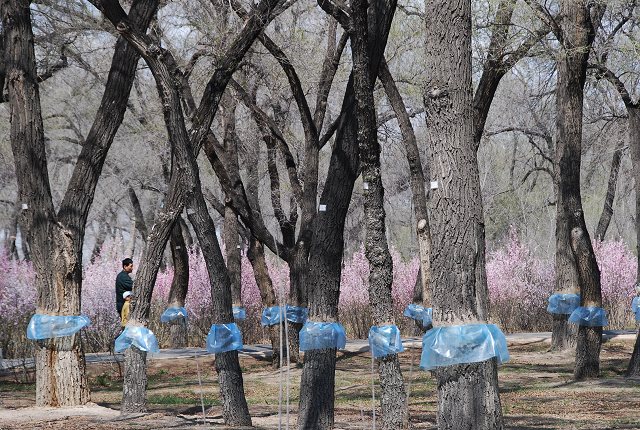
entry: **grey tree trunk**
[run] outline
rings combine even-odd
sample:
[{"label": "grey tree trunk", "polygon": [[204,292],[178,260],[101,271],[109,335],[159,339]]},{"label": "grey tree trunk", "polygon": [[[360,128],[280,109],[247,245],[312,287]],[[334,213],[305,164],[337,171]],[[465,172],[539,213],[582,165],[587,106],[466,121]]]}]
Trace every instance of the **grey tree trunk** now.
[{"label": "grey tree trunk", "polygon": [[[384,208],[384,189],[381,176],[380,153],[381,149],[377,137],[377,130],[373,84],[375,78],[370,75],[370,60],[368,51],[367,0],[352,0],[351,5],[351,17],[353,21],[353,29],[351,38],[354,90],[356,101],[357,133],[363,183],[365,231],[365,254],[369,264],[369,281],[368,290],[373,323],[377,325],[394,324],[395,320],[391,290],[393,281],[393,264],[386,237],[386,214]],[[404,428],[407,415],[406,392],[397,354],[390,354],[377,361],[381,388],[382,429],[393,430]]]},{"label": "grey tree trunk", "polygon": [[[426,2],[426,65],[429,72],[424,94],[431,173],[431,180],[438,181],[438,188],[432,192],[429,207],[432,241],[440,245],[431,257],[434,326],[459,325],[486,321],[487,308],[484,257],[484,225],[476,149],[474,145],[471,64],[471,2],[467,0],[453,1],[437,0]],[[437,423],[439,429],[499,429],[503,427],[501,406],[498,388],[496,359],[479,363],[438,368],[433,372],[438,382],[438,400]]]},{"label": "grey tree trunk", "polygon": [[[340,114],[343,120],[336,133],[335,146],[332,152],[327,178],[319,203],[326,205],[326,211],[318,212],[316,216],[308,263],[307,282],[307,297],[311,320],[320,321],[333,321],[337,319],[341,266],[344,246],[343,235],[346,216],[359,167],[356,121],[353,111],[355,102],[352,77],[348,83]],[[335,349],[306,351],[301,379],[298,424],[299,430],[316,429],[332,429],[334,420],[335,356]],[[376,6],[370,9],[376,15],[369,18],[369,51],[371,77],[377,76],[379,65],[382,58],[396,4],[395,0],[376,0]]]},{"label": "grey tree trunk", "polygon": [[623,150],[623,142],[620,142],[613,154],[610,171],[607,190],[603,207],[596,230],[595,236],[598,241],[603,241],[609,226],[614,211],[613,207],[616,191],[617,180],[618,178]]}]

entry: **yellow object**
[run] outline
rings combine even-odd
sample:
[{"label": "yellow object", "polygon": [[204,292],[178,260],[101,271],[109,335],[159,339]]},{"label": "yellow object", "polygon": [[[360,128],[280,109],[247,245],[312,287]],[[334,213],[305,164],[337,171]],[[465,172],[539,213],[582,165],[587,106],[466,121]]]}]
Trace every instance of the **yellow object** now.
[{"label": "yellow object", "polygon": [[129,310],[130,300],[129,302],[128,300],[124,302],[121,313],[121,325],[123,328],[125,327],[129,317]]}]

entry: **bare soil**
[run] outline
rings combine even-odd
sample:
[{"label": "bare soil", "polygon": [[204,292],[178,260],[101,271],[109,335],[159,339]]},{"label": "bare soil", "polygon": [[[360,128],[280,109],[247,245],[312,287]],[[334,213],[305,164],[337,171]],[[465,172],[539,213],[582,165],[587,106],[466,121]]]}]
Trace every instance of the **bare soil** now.
[{"label": "bare soil", "polygon": [[[149,413],[132,416],[119,416],[123,370],[115,363],[88,364],[93,403],[79,408],[52,409],[35,407],[34,384],[21,382],[28,374],[3,375],[0,379],[0,429],[123,429],[169,428],[178,429],[199,427],[223,429],[219,396],[212,356],[195,359],[151,360],[149,366],[148,401]],[[561,353],[548,352],[549,344],[544,342],[510,345],[511,360],[502,366],[499,373],[502,405],[507,429],[640,429],[640,380],[623,378],[633,347],[631,340],[613,340],[604,344],[601,356],[601,377],[595,380],[576,382],[572,379],[573,357],[571,352]],[[289,427],[295,427],[301,369],[293,365],[288,369],[274,370],[267,360],[248,357],[241,357],[246,393],[255,428],[268,429],[286,428],[287,381],[289,381]],[[368,353],[339,353],[336,378],[336,429],[371,429],[373,417],[371,359]],[[409,383],[411,420],[414,429],[435,429],[436,388],[431,374],[418,368],[420,350],[412,349],[401,355],[404,378]],[[381,412],[376,398],[376,415]],[[279,406],[281,386],[283,403]]]}]

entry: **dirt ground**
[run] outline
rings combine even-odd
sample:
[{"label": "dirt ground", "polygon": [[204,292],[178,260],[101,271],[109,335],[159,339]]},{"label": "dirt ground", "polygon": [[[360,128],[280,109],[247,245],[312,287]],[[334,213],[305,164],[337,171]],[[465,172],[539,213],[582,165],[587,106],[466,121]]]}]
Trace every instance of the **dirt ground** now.
[{"label": "dirt ground", "polygon": [[[156,360],[150,361],[148,391],[149,414],[121,417],[119,412],[122,384],[122,370],[118,364],[90,364],[89,371],[93,403],[80,408],[58,409],[34,408],[34,384],[16,382],[16,375],[6,375],[0,378],[0,429],[128,429],[167,428],[178,429],[199,427],[222,429],[221,409],[212,356],[196,359]],[[510,346],[511,360],[502,366],[499,373],[501,398],[507,429],[640,429],[640,380],[626,379],[623,374],[633,348],[632,341],[613,341],[604,344],[601,356],[601,379],[576,383],[572,380],[573,360],[571,353],[548,353],[549,344],[541,342]],[[244,373],[245,391],[255,427],[262,429],[286,428],[286,381],[290,380],[290,429],[295,427],[301,369],[291,366],[290,370],[274,371],[266,360],[242,356],[241,363]],[[336,429],[373,429],[371,357],[368,353],[352,354],[338,353],[336,384]],[[409,384],[411,422],[414,429],[435,429],[436,392],[433,377],[417,367],[420,351],[416,349],[401,354],[403,375]],[[279,415],[279,397],[281,382],[283,393],[282,415]],[[206,410],[203,418],[202,402]],[[380,413],[377,401],[376,415]]]}]

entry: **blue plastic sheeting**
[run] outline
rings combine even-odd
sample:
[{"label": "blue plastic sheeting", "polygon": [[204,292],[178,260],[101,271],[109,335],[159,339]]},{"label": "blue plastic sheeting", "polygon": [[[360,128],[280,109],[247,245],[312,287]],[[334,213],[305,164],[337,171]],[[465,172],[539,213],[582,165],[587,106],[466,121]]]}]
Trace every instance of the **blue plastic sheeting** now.
[{"label": "blue plastic sheeting", "polygon": [[403,315],[412,319],[419,321],[421,321],[423,326],[427,326],[432,324],[432,308],[426,308],[423,306],[417,304],[411,303],[405,309]]},{"label": "blue plastic sheeting", "polygon": [[438,327],[431,329],[424,335],[422,344],[423,346],[420,367],[426,370],[431,370],[438,367],[480,362],[496,357],[499,365],[509,360],[506,338],[500,329],[495,324],[470,324],[468,325]]},{"label": "blue plastic sheeting", "polygon": [[640,297],[635,296],[632,300],[631,308],[635,315],[635,319],[636,321],[640,321]]},{"label": "blue plastic sheeting", "polygon": [[343,326],[338,323],[331,323],[307,321],[301,329],[299,337],[301,351],[306,351],[320,349],[327,349],[331,348],[344,349],[346,345],[346,334]]},{"label": "blue plastic sheeting", "polygon": [[547,312],[554,314],[571,314],[580,304],[580,294],[552,294],[549,298],[549,303],[547,308]]},{"label": "blue plastic sheeting", "polygon": [[[304,323],[308,317],[308,308],[289,305],[286,305],[286,319],[291,322],[298,323]],[[267,326],[279,324],[281,321],[281,310],[280,306],[275,306],[273,307],[265,308],[262,313],[261,322],[262,326]]]},{"label": "blue plastic sheeting", "polygon": [[243,346],[242,335],[236,323],[229,323],[227,324],[216,324],[212,325],[206,340],[207,347],[207,351],[216,354],[241,349]]},{"label": "blue plastic sheeting", "polygon": [[305,307],[301,307],[297,306],[287,305],[286,310],[286,317],[288,321],[295,323],[300,323],[304,324],[308,317],[309,310]]},{"label": "blue plastic sheeting", "polygon": [[138,350],[155,353],[159,352],[159,348],[157,340],[153,332],[147,328],[142,326],[127,326],[115,341],[115,352],[122,352],[134,345]]},{"label": "blue plastic sheeting", "polygon": [[381,326],[372,326],[369,332],[368,337],[370,348],[374,358],[379,358],[404,351],[404,348],[401,340],[400,331],[396,325],[385,325]]},{"label": "blue plastic sheeting", "polygon": [[578,307],[573,311],[568,320],[570,322],[581,326],[598,327],[603,327],[608,325],[608,321],[606,312],[603,308],[597,307]]},{"label": "blue plastic sheeting", "polygon": [[245,320],[246,318],[246,310],[244,307],[238,306],[234,306],[232,307],[233,315],[234,319],[239,320]]},{"label": "blue plastic sheeting", "polygon": [[70,336],[74,334],[84,327],[91,323],[90,318],[84,315],[76,316],[58,316],[39,314],[34,314],[30,320],[27,329],[27,338],[33,340],[37,340]]},{"label": "blue plastic sheeting", "polygon": [[169,307],[162,314],[160,319],[162,323],[172,322],[181,318],[187,321],[187,310],[183,307]]}]

